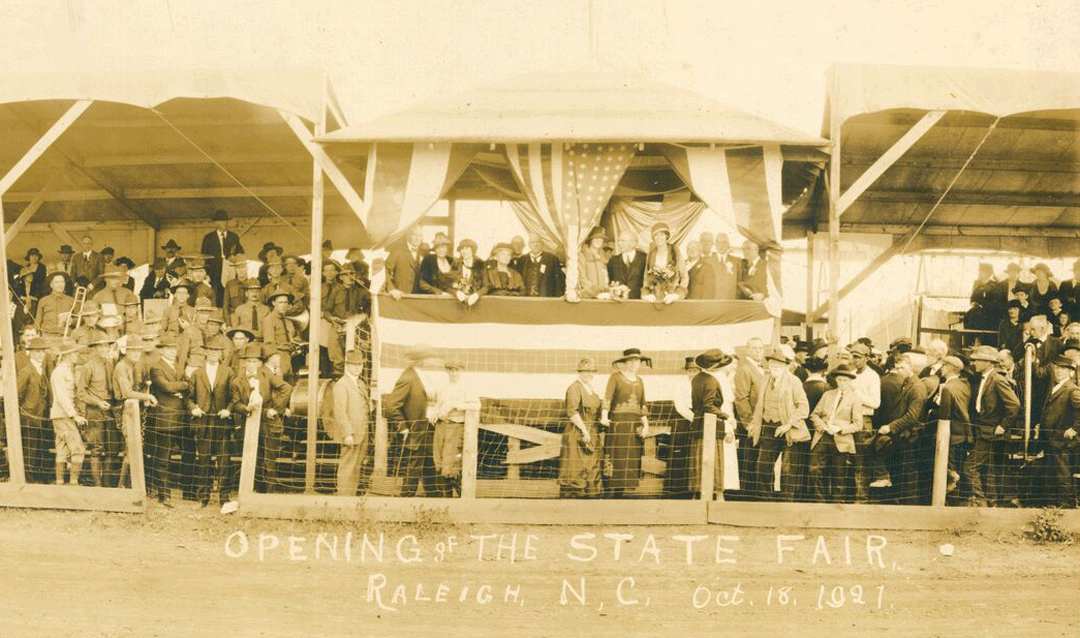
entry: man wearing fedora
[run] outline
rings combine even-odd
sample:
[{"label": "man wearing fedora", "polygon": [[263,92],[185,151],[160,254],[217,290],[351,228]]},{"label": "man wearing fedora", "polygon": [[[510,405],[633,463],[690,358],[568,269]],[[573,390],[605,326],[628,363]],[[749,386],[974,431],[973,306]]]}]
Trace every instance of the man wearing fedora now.
[{"label": "man wearing fedora", "polygon": [[558,297],[562,295],[564,287],[562,265],[555,255],[545,250],[541,236],[535,232],[529,232],[528,237],[529,252],[515,259],[513,265],[521,274],[525,290],[524,296],[535,297]]},{"label": "man wearing fedora", "polygon": [[222,289],[222,273],[225,260],[229,258],[240,244],[239,236],[234,232],[228,229],[228,215],[226,211],[219,209],[213,213],[212,219],[215,228],[203,237],[200,252],[207,257],[207,272],[212,288],[217,291]]},{"label": "man wearing fedora", "polygon": [[1044,505],[1065,508],[1076,508],[1076,495],[1071,466],[1070,451],[1077,446],[1080,415],[1080,390],[1074,381],[1077,364],[1065,355],[1057,355],[1051,363],[1053,385],[1048,394],[1042,411],[1041,436],[1046,444],[1044,450],[1047,467],[1047,479],[1046,492],[1043,496]]},{"label": "man wearing fedora", "polygon": [[421,292],[419,285],[419,264],[428,251],[422,246],[423,233],[421,226],[417,224],[410,228],[402,239],[390,249],[384,264],[386,271],[386,289],[389,294],[396,299],[400,299],[402,294],[417,294]]},{"label": "man wearing fedora", "polygon": [[333,385],[332,415],[323,419],[324,427],[331,440],[340,446],[337,474],[337,495],[356,496],[361,473],[368,449],[369,391],[361,378],[365,361],[364,354],[357,350],[351,350],[344,356],[344,373]]},{"label": "man wearing fedora", "polygon": [[853,367],[846,364],[841,364],[828,373],[828,377],[837,387],[828,390],[822,395],[810,416],[814,431],[810,446],[809,475],[812,495],[819,502],[835,502],[841,500],[847,491],[847,465],[846,460],[857,453],[854,434],[863,430],[863,419],[861,399],[853,384],[857,374]]},{"label": "man wearing fedora", "polygon": [[953,355],[948,355],[943,359],[941,371],[944,380],[940,386],[937,401],[939,406],[938,418],[948,420],[950,424],[950,435],[947,492],[965,493],[970,491],[971,477],[964,473],[964,461],[974,441],[973,425],[971,421],[969,407],[971,395],[971,384],[960,375],[966,366],[961,359]]},{"label": "man wearing fedora", "polygon": [[747,431],[757,451],[757,459],[751,485],[753,493],[764,499],[769,499],[773,492],[775,470],[774,465],[779,455],[796,442],[807,441],[811,438],[806,422],[809,415],[808,401],[800,381],[788,368],[793,358],[785,349],[791,350],[785,346],[773,346],[766,352],[767,372],[761,381],[756,404]]},{"label": "man wearing fedora", "polygon": [[170,238],[167,243],[161,246],[162,249],[165,253],[164,261],[167,273],[175,276],[178,270],[185,267],[185,260],[179,255],[182,248],[174,239]]},{"label": "man wearing fedora", "polygon": [[49,483],[53,465],[51,461],[50,442],[52,435],[46,421],[48,415],[51,371],[46,360],[48,345],[43,337],[35,336],[27,343],[25,357],[16,356],[16,375],[22,437],[27,481],[31,483]]},{"label": "man wearing fedora", "polygon": [[149,392],[149,379],[143,357],[144,352],[150,347],[139,335],[132,335],[127,338],[124,356],[118,361],[113,370],[113,387],[116,399],[121,404],[115,408],[114,415],[120,427],[124,448],[124,456],[117,479],[116,488],[122,486],[127,478],[130,470],[130,441],[132,436],[139,436],[142,424],[139,408],[142,404],[152,408],[157,405],[157,398]]},{"label": "man wearing fedora", "polygon": [[914,368],[913,353],[903,353],[895,358],[894,371],[899,387],[895,401],[885,402],[883,389],[883,409],[881,415],[882,424],[877,430],[870,459],[872,476],[871,488],[890,488],[896,481],[898,495],[902,502],[909,502],[914,498],[917,472],[914,442],[918,440],[923,424],[922,418],[927,397],[925,384],[917,377]]},{"label": "man wearing fedora", "polygon": [[150,271],[144,279],[139,294],[140,299],[163,299],[167,298],[170,292],[170,285],[166,273],[166,267],[165,260],[161,258],[155,258],[151,264]]},{"label": "man wearing fedora", "polygon": [[[293,387],[280,377],[269,372],[263,364],[263,348],[258,344],[249,344],[241,355],[243,362],[243,373],[232,381],[232,405],[229,411],[241,417],[240,431],[236,434],[242,442],[245,422],[258,411],[259,417],[259,450],[255,481],[255,491],[266,492],[278,482],[277,460],[280,456],[284,431],[283,419]],[[235,483],[235,469],[228,469],[230,490]]]},{"label": "man wearing fedora", "polygon": [[186,426],[185,403],[190,387],[183,375],[184,371],[177,361],[178,340],[174,333],[165,333],[157,344],[157,358],[149,368],[150,390],[158,404],[152,408],[146,430],[147,465],[146,470],[148,495],[155,498],[169,508],[171,487],[170,466],[171,450]]},{"label": "man wearing fedora", "polygon": [[401,467],[404,474],[401,489],[401,497],[415,497],[422,481],[425,497],[443,497],[446,493],[444,483],[435,470],[433,454],[435,384],[430,372],[422,367],[438,363],[436,353],[429,346],[417,344],[411,347],[406,354],[406,366],[384,401],[384,412],[388,423],[402,438]]},{"label": "man wearing fedora", "polygon": [[226,348],[226,338],[219,333],[204,344],[205,363],[197,368],[192,375],[191,382],[192,389],[188,399],[188,409],[191,419],[191,430],[195,444],[195,495],[204,508],[208,505],[214,479],[212,472],[212,460],[217,459],[219,496],[222,505],[230,499],[225,472],[225,457],[228,453],[227,441],[231,431],[231,413],[233,378],[231,369],[222,363],[222,356]]},{"label": "man wearing fedora", "polygon": [[74,291],[74,280],[71,276],[72,266],[72,261],[74,256],[74,252],[71,246],[67,244],[59,246],[58,253],[60,260],[51,266],[50,273],[55,272],[59,272],[63,273],[67,276],[66,285],[64,292],[69,295],[72,295]]}]

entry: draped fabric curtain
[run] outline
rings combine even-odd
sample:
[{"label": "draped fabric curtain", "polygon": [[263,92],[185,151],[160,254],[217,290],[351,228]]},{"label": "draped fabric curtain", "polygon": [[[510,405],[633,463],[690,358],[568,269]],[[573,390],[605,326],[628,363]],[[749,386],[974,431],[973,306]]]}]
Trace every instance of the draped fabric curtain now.
[{"label": "draped fabric curtain", "polygon": [[368,234],[375,247],[383,247],[392,242],[428,211],[462,175],[480,148],[478,144],[422,143],[373,143],[368,156],[365,179],[364,200]]},{"label": "draped fabric curtain", "polygon": [[622,232],[628,231],[639,237],[639,247],[647,247],[650,230],[654,223],[665,222],[671,230],[671,241],[678,244],[682,243],[707,207],[704,203],[684,197],[666,197],[662,202],[646,201],[615,197],[611,199],[606,216],[616,239]]}]

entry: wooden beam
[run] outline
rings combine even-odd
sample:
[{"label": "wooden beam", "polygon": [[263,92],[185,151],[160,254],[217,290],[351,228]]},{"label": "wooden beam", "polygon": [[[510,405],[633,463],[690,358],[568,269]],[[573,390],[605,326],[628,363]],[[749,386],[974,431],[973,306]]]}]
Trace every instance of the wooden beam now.
[{"label": "wooden beam", "polygon": [[305,146],[316,162],[322,169],[361,223],[366,228],[366,218],[367,210],[362,200],[352,185],[329,155],[325,151],[322,146],[314,142],[310,132],[299,117],[280,109],[279,114],[292,130],[301,143]]},{"label": "wooden beam", "polygon": [[[308,372],[308,392],[307,435],[305,473],[305,493],[313,494],[315,490],[319,403],[320,357],[320,330],[322,326],[322,297],[321,293],[322,281],[322,257],[324,198],[324,173],[317,161],[312,161],[312,208],[310,241],[311,275],[309,282],[310,290],[310,315],[307,364]],[[316,125],[316,136],[325,133],[325,107]],[[330,336],[336,340],[336,333]]]},{"label": "wooden beam", "polygon": [[75,248],[79,247],[79,240],[77,239],[65,229],[56,223],[50,223],[49,226],[50,230],[63,242],[68,244]]},{"label": "wooden beam", "polygon": [[[1074,193],[1058,192],[1013,192],[955,191],[949,192],[943,203],[949,205],[962,205],[981,206],[1075,208],[1080,207],[1080,195]],[[876,203],[895,203],[934,204],[941,195],[941,192],[929,191],[895,190],[871,190],[863,193],[862,202],[869,204]]]},{"label": "wooden beam", "polygon": [[[892,244],[865,267],[839,290],[833,288],[831,292],[836,298],[836,304],[862,283],[890,259],[901,252],[915,234],[916,228],[912,228],[909,232],[901,236],[895,236]],[[830,324],[833,320],[833,308],[831,300],[828,305],[823,304],[814,311],[814,316],[819,316],[828,309]]]},{"label": "wooden beam", "polygon": [[528,426],[513,424],[486,424],[482,423],[478,426],[482,429],[516,439],[522,440],[541,445],[548,444],[555,444],[561,441],[561,434],[549,432]]},{"label": "wooden beam", "polygon": [[[130,166],[197,165],[213,164],[212,160],[201,153],[193,152],[179,152],[181,153],[129,154],[107,155],[85,157],[83,165],[88,168],[106,168]],[[214,161],[223,164],[297,164],[310,162],[310,156],[299,153],[233,153],[214,156]]]},{"label": "wooden beam", "polygon": [[[832,143],[831,157],[828,169],[828,201],[829,273],[828,326],[827,330],[828,352],[830,363],[835,365],[839,335],[839,232],[839,214],[838,201],[841,194],[841,123],[836,108],[830,110],[830,133],[829,138]],[[830,95],[839,95],[838,81],[834,75]],[[814,316],[821,316],[821,312],[815,311]]]},{"label": "wooden beam", "polygon": [[559,457],[561,450],[561,445],[557,444],[544,444],[522,449],[508,450],[504,464],[510,465],[531,463]]},{"label": "wooden beam", "polygon": [[[923,236],[980,237],[1062,238],[1080,238],[1080,227],[1039,227],[1010,225],[1006,226],[980,225],[924,225],[919,234]],[[901,235],[908,232],[915,226],[899,224],[841,223],[841,232],[849,233]]]},{"label": "wooden beam", "polygon": [[841,195],[837,204],[837,215],[841,217],[850,205],[876,181],[892,164],[912,147],[935,124],[945,115],[946,111],[939,110],[928,112],[891,147],[880,156],[870,167],[865,170],[845,192]]},{"label": "wooden beam", "polygon": [[[45,196],[44,201],[54,202],[104,201],[112,199],[135,200],[177,199],[247,198],[253,195],[260,197],[308,197],[312,194],[308,186],[257,186],[248,188],[238,187],[163,188],[149,188],[114,191],[105,188],[96,190],[88,189],[50,192]],[[37,193],[23,192],[13,192],[6,198],[12,202],[27,202],[37,198]]]},{"label": "wooden beam", "polygon": [[66,172],[62,169],[56,171],[33,200],[22,210],[19,216],[4,232],[5,244],[10,243],[29,221],[44,202],[46,196],[64,174]]},{"label": "wooden beam", "polygon": [[480,404],[476,402],[466,407],[462,461],[461,494],[462,499],[475,499],[477,494],[478,442]]},{"label": "wooden beam", "polygon": [[[277,115],[262,109],[240,116],[210,117],[183,117],[169,118],[170,122],[179,127],[226,127],[231,128],[249,126],[277,125],[279,121]],[[94,118],[86,120],[81,126],[88,128],[103,129],[125,129],[170,128],[163,120],[155,115],[115,118]],[[46,123],[42,121],[33,122],[40,127]]]},{"label": "wooden beam", "polygon": [[713,500],[716,489],[716,469],[718,461],[717,454],[717,420],[715,414],[705,413],[703,427],[701,471],[699,491],[701,500],[708,502]]},{"label": "wooden beam", "polygon": [[0,484],[0,507],[100,511],[142,514],[146,508],[146,499],[132,489],[102,488],[67,485],[62,486],[56,485],[22,484],[9,482]]},{"label": "wooden beam", "polygon": [[90,100],[79,100],[68,109],[35,143],[0,180],[0,194],[6,193],[15,182],[40,158],[42,154],[52,146],[56,141],[89,107],[94,102]]},{"label": "wooden beam", "polygon": [[[0,316],[5,318],[0,323],[0,355],[2,355],[2,376],[0,382],[4,403],[3,410],[6,435],[8,464],[10,480],[13,484],[20,485],[26,482],[21,433],[21,412],[17,386],[14,350],[15,337],[12,322],[7,318],[13,317],[10,294],[0,294]],[[7,241],[0,243],[0,281],[11,282],[8,270]],[[3,210],[2,195],[0,195],[0,228],[3,228]]]},{"label": "wooden beam", "polygon": [[811,229],[806,232],[807,252],[806,262],[807,266],[806,289],[806,316],[805,320],[806,328],[806,340],[813,341],[813,328],[815,321],[814,311],[816,298],[815,294],[814,261],[814,240],[815,234]]},{"label": "wooden beam", "polygon": [[[1009,158],[1005,159],[973,159],[967,167],[968,171],[1032,172],[1041,173],[1080,173],[1080,162],[1075,161],[1072,156],[1049,160],[1036,160]],[[896,160],[892,166],[906,168],[935,169],[961,169],[964,165],[967,157],[950,157],[919,155],[913,156],[909,154]],[[844,157],[844,166],[871,166],[877,157],[873,155],[861,154],[852,154]]]}]

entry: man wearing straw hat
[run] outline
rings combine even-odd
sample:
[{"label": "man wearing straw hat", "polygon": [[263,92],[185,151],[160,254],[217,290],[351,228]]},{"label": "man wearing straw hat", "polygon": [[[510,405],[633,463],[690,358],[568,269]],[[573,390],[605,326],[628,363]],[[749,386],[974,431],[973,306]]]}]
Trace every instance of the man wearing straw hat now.
[{"label": "man wearing straw hat", "polygon": [[434,401],[437,393],[431,373],[423,368],[425,364],[434,366],[438,364],[437,354],[430,346],[418,344],[409,348],[405,355],[407,365],[384,402],[384,411],[388,422],[402,437],[402,464],[406,473],[401,488],[401,497],[416,496],[418,487],[422,481],[425,497],[441,497],[445,495],[445,486],[435,470],[433,454],[434,418]]},{"label": "man wearing straw hat", "polygon": [[462,456],[464,437],[465,411],[470,400],[469,394],[462,379],[463,364],[459,361],[446,361],[445,367],[450,381],[439,390],[435,406],[436,418],[433,441],[433,449],[435,470],[443,480],[447,496],[453,496],[455,492],[460,493],[460,484],[462,469]]},{"label": "man wearing straw hat", "polygon": [[211,471],[213,458],[217,460],[220,501],[222,505],[228,501],[227,481],[224,472],[224,457],[227,452],[226,439],[231,432],[232,370],[221,361],[228,339],[219,334],[207,340],[204,346],[205,363],[193,372],[191,382],[192,390],[188,400],[188,409],[191,416],[191,429],[195,444],[195,495],[204,508],[208,505],[214,478]]},{"label": "man wearing straw hat", "polygon": [[57,360],[50,377],[52,400],[50,415],[54,430],[56,455],[55,476],[57,485],[65,485],[65,471],[70,464],[70,477],[66,484],[78,485],[86,449],[78,427],[86,425],[87,421],[78,411],[76,405],[76,384],[74,370],[75,359],[82,347],[71,339],[65,338],[58,343],[55,353]]},{"label": "man wearing straw hat", "polygon": [[367,388],[361,378],[365,359],[363,353],[357,350],[352,350],[345,355],[343,375],[333,384],[333,411],[329,418],[324,418],[323,423],[329,438],[340,446],[337,474],[337,494],[343,496],[356,496],[362,469],[368,448],[369,397]]},{"label": "man wearing straw hat", "polygon": [[852,366],[841,364],[828,373],[828,378],[836,384],[835,388],[827,390],[819,400],[810,418],[815,430],[811,444],[809,470],[811,490],[816,500],[823,502],[835,501],[842,497],[846,490],[847,458],[856,454],[854,434],[863,430],[863,420],[861,399],[853,384],[857,374]]}]

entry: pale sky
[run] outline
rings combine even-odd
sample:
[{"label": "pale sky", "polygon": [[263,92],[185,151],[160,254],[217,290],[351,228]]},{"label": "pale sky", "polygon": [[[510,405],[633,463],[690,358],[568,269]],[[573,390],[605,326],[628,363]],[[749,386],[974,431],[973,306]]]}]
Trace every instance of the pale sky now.
[{"label": "pale sky", "polygon": [[[414,106],[429,99],[553,65],[589,58],[588,0],[4,0],[0,32],[0,59],[20,71],[183,67],[314,67],[328,70],[353,121]],[[869,62],[1080,70],[1080,0],[828,1],[594,0],[601,61],[638,71],[814,134],[819,132],[823,102],[823,72],[832,61]]]}]

